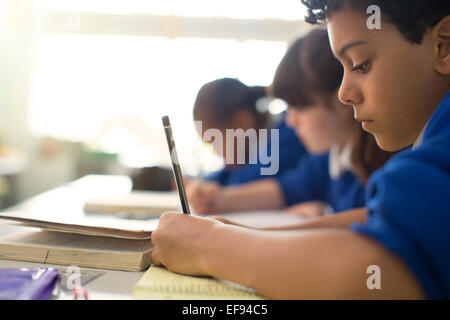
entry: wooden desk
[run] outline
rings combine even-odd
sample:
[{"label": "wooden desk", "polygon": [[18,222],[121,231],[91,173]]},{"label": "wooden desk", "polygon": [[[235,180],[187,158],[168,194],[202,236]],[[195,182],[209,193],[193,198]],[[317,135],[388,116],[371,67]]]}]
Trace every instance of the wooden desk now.
[{"label": "wooden desk", "polygon": [[[54,189],[32,198],[16,206],[10,208],[6,211],[26,210],[32,212],[43,210],[61,210],[61,214],[79,214],[82,209],[85,199],[93,194],[97,196],[115,194],[119,195],[131,191],[131,181],[127,177],[119,176],[99,176],[87,176],[71,183]],[[103,270],[104,274],[85,285],[85,287],[89,292],[89,299],[132,299],[132,290],[135,283],[140,279],[144,272],[131,272],[107,270]],[[302,222],[303,218],[272,211],[264,212],[251,212],[223,214],[222,216],[243,224],[257,226],[265,226],[284,225]],[[0,268],[25,268],[52,267],[64,268],[64,266],[55,266],[46,264],[18,261],[0,260]],[[9,225],[0,219],[0,236],[18,232],[25,229],[29,231],[29,228]],[[72,295],[61,294],[59,299],[72,299]],[[82,268],[82,270],[100,270],[100,269]]]},{"label": "wooden desk", "polygon": [[[75,215],[81,213],[85,199],[89,196],[121,195],[131,191],[131,181],[128,177],[122,176],[112,176],[90,175],[63,186],[58,187],[31,198],[15,206],[9,208],[4,211],[14,211],[23,210],[31,213],[38,212],[42,210],[59,210],[62,214]],[[132,299],[132,292],[133,286],[142,276],[143,272],[132,272],[108,270],[101,270],[105,273],[84,286],[89,292],[89,299]],[[45,264],[19,261],[5,260],[0,259],[0,268],[28,268],[51,267],[65,268],[65,266],[57,266]],[[0,237],[13,233],[19,232],[23,230],[29,230],[30,228],[9,225],[6,221],[0,219]],[[59,299],[73,299],[72,295],[62,294],[60,295]],[[82,270],[100,270],[102,269],[84,268],[83,266]]]}]

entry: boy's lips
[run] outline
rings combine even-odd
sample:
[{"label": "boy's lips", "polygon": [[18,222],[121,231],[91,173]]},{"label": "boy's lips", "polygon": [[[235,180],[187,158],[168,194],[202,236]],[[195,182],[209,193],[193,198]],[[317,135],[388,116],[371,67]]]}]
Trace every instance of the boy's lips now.
[{"label": "boy's lips", "polygon": [[370,131],[370,128],[373,127],[373,120],[363,119],[359,118],[355,118],[357,121],[362,123],[362,128],[367,131]]}]

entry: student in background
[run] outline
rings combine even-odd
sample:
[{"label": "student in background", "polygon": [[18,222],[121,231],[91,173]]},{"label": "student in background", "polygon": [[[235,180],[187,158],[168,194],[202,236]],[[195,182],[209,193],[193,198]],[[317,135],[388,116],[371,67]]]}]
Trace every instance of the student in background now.
[{"label": "student in background", "polygon": [[277,177],[271,177],[244,185],[222,188],[216,185],[200,185],[197,189],[191,188],[189,200],[196,213],[207,214],[230,211],[237,211],[263,209],[279,209],[288,207],[287,211],[311,217],[323,214],[325,207],[318,204],[324,203],[331,207],[331,211],[337,212],[365,206],[365,192],[364,187],[371,173],[382,166],[391,154],[380,149],[372,135],[362,130],[360,124],[354,120],[352,109],[343,105],[337,98],[337,92],[343,76],[343,68],[332,54],[326,30],[314,30],[306,36],[297,40],[291,45],[278,67],[270,91],[273,96],[282,99],[289,104],[286,123],[295,130],[298,137],[312,155],[299,163],[297,167]]},{"label": "student in background", "polygon": [[[309,298],[446,299],[450,298],[450,174],[450,2],[446,0],[399,0],[393,1],[373,0],[369,4],[379,6],[382,12],[381,29],[367,29],[367,0],[332,0],[304,1],[309,9],[308,22],[327,22],[332,50],[344,66],[344,76],[339,93],[340,100],[353,106],[355,115],[362,123],[363,128],[374,135],[380,147],[391,151],[413,146],[412,150],[405,150],[388,161],[386,165],[371,176],[367,189],[367,212],[350,212],[314,220],[297,227],[299,231],[279,232],[254,230],[225,224],[213,219],[170,213],[162,215],[157,228],[152,235],[154,250],[152,254],[153,263],[165,265],[170,270],[185,274],[206,275],[227,279],[254,288],[268,298]],[[378,269],[379,286],[372,282],[369,266]]]},{"label": "student in background", "polygon": [[[258,86],[250,87],[236,79],[228,78],[222,78],[205,84],[198,93],[194,106],[194,121],[201,121],[202,132],[198,132],[203,138],[205,131],[211,129],[218,129],[224,138],[222,147],[217,147],[214,141],[205,141],[215,146],[215,152],[225,160],[230,156],[230,150],[227,150],[226,137],[226,129],[242,129],[246,131],[254,128],[258,134],[260,129],[278,129],[279,141],[268,141],[267,151],[270,155],[272,144],[276,143],[279,151],[278,168],[275,175],[281,175],[289,169],[293,168],[306,153],[305,148],[298,140],[294,131],[286,126],[285,119],[285,113],[276,116],[269,113],[267,107],[269,99],[265,87]],[[236,160],[237,155],[236,144],[233,151],[234,155],[233,163],[225,164],[224,168],[205,177],[204,180],[223,186],[236,185],[264,178],[261,174],[261,167],[268,167],[260,162],[260,158],[254,159],[249,159],[250,149],[258,150],[258,140],[254,145],[246,145],[245,164],[238,164]],[[192,180],[186,188],[191,189],[197,184]],[[272,136],[269,131],[268,137]]]}]

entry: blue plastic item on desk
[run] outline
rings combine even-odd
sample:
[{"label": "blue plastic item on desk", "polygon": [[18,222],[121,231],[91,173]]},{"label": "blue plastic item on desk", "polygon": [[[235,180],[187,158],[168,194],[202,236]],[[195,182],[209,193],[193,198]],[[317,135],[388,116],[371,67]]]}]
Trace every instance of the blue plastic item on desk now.
[{"label": "blue plastic item on desk", "polygon": [[0,269],[0,300],[44,300],[50,297],[60,277],[58,270],[51,268],[44,268],[28,269],[22,268],[24,269]]}]

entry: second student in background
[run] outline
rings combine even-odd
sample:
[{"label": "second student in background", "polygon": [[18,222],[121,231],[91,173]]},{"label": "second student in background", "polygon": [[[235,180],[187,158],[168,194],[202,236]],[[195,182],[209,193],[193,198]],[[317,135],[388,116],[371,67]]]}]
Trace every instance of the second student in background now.
[{"label": "second student in background", "polygon": [[[250,129],[255,129],[257,134],[260,129],[267,129],[269,139],[271,136],[270,129],[278,129],[279,139],[275,141],[267,140],[267,156],[273,160],[277,161],[277,167],[275,171],[275,177],[296,166],[300,159],[307,154],[305,149],[296,136],[294,131],[285,124],[285,112],[278,115],[271,114],[267,109],[269,99],[265,87],[259,86],[250,87],[236,79],[228,78],[222,78],[205,84],[198,93],[194,106],[194,121],[201,121],[201,137],[208,143],[212,144],[217,155],[224,159],[232,158],[232,163],[226,163],[222,169],[212,173],[203,179],[224,186],[236,185],[257,180],[265,177],[261,172],[262,168],[267,167],[267,164],[263,164],[259,156],[259,144],[264,141],[247,141],[245,147],[245,163],[236,162],[237,152],[237,142],[232,150],[227,144],[226,130],[241,130],[245,132]],[[205,132],[212,129],[219,131],[222,137],[220,144],[205,138]],[[278,151],[278,159],[272,159],[276,155],[270,153],[274,146]],[[255,159],[250,159],[253,151],[257,155]]]},{"label": "second student in background", "polygon": [[315,216],[323,213],[320,206],[310,206],[315,201],[325,203],[335,212],[342,211],[365,206],[364,186],[372,172],[381,167],[392,154],[379,149],[372,135],[362,130],[358,122],[354,120],[352,109],[342,104],[338,99],[338,91],[343,75],[342,66],[333,55],[328,40],[327,32],[323,30],[315,30],[306,36],[294,42],[288,50],[277,69],[271,89],[272,95],[288,102],[287,124],[294,129],[298,137],[312,155],[299,163],[296,168],[281,175],[234,187],[223,187],[216,183],[191,185],[188,193],[190,202],[196,213],[205,214],[233,211],[289,208],[293,212],[309,216]]}]

